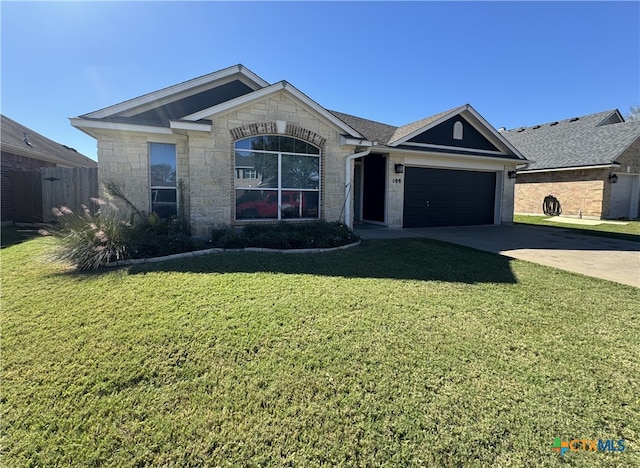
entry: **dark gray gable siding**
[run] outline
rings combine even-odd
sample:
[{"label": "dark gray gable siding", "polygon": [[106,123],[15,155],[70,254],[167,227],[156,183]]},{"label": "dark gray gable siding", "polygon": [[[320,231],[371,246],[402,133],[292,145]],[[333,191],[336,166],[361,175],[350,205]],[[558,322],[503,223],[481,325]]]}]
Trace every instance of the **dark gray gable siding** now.
[{"label": "dark gray gable siding", "polygon": [[[488,140],[474,127],[465,119],[461,116],[457,115],[414,137],[408,140],[406,144],[415,143],[430,144],[454,147],[471,150],[482,150],[499,151],[499,149]],[[463,126],[463,136],[462,140],[457,140],[453,138],[454,124],[459,121]]]},{"label": "dark gray gable siding", "polygon": [[132,116],[135,120],[161,123],[165,123],[170,120],[175,120],[244,95],[253,92],[253,89],[238,80],[231,82],[190,96],[158,107]]}]

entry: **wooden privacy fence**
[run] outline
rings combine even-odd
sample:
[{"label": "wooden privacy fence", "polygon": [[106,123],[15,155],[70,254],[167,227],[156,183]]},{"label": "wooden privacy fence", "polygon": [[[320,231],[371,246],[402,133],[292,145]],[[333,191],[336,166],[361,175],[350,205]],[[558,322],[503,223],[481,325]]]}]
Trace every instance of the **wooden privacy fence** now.
[{"label": "wooden privacy fence", "polygon": [[13,221],[30,223],[51,221],[55,218],[51,208],[65,206],[75,210],[83,204],[93,210],[95,208],[89,199],[98,197],[98,187],[97,168],[78,168],[48,167],[41,168],[39,172],[28,172],[12,171],[10,175],[12,189]]},{"label": "wooden privacy fence", "polygon": [[99,190],[98,185],[97,168],[74,168],[52,167],[50,168],[41,168],[42,186],[42,195],[43,217],[45,222],[50,221],[54,218],[51,209],[55,207],[66,206],[73,209],[79,208],[83,204],[92,208],[90,198],[97,198]]}]

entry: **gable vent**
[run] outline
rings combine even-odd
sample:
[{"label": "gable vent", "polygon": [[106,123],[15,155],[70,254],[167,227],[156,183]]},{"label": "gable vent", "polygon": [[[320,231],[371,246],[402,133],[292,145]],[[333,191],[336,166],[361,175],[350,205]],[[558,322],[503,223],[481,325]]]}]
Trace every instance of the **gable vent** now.
[{"label": "gable vent", "polygon": [[570,119],[569,122],[574,122],[579,120],[579,118],[577,117]]}]

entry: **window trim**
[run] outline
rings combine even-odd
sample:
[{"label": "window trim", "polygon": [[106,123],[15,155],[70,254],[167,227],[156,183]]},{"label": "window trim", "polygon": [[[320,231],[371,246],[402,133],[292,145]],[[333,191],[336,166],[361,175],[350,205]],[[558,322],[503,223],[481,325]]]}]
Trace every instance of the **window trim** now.
[{"label": "window trim", "polygon": [[[322,200],[321,194],[322,190],[322,159],[323,149],[315,144],[303,139],[289,135],[269,134],[262,134],[258,135],[253,135],[233,141],[234,180],[233,194],[234,222],[279,222],[283,221],[287,222],[294,221],[317,220],[321,219],[322,207],[321,208]],[[235,156],[237,151],[246,152],[273,154],[277,156],[277,187],[235,187],[237,165],[235,163]],[[286,188],[282,186],[282,156],[295,156],[314,157],[318,159],[318,188]],[[237,194],[238,190],[260,192],[269,191],[277,191],[278,203],[277,217],[273,218],[238,218],[237,205]],[[298,153],[289,151],[257,150],[236,148],[237,143],[242,141],[264,136],[276,136],[289,138],[300,141],[312,146],[318,150],[318,154],[308,153]],[[282,217],[282,192],[309,192],[318,194],[317,217],[308,217],[294,218]],[[247,168],[244,166],[240,166],[239,168]]]},{"label": "window trim", "polygon": [[[149,213],[154,212],[154,205],[175,205],[176,216],[179,215],[178,211],[180,206],[179,199],[178,183],[179,177],[178,168],[177,147],[177,143],[172,143],[156,141],[148,141],[148,165],[149,177],[148,181],[149,187]],[[152,145],[165,145],[173,147],[175,160],[175,177],[176,181],[173,186],[165,185],[152,185],[152,177],[151,173],[152,159]],[[153,202],[154,197],[153,194],[154,190],[175,190],[175,202]]]}]

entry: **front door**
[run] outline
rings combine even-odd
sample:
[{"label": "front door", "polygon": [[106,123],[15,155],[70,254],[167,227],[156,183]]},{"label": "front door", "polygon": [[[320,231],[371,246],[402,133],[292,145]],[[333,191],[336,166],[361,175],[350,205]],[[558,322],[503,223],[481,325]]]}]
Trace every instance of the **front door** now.
[{"label": "front door", "polygon": [[386,157],[383,155],[375,155],[369,155],[363,158],[363,204],[363,220],[385,223],[385,205]]}]

